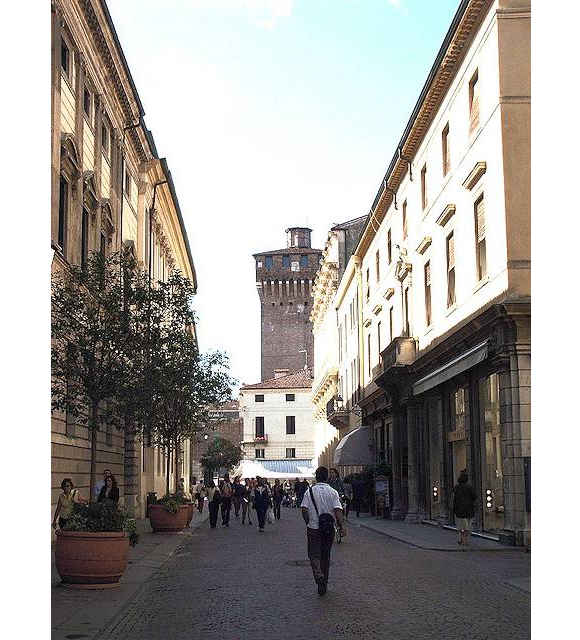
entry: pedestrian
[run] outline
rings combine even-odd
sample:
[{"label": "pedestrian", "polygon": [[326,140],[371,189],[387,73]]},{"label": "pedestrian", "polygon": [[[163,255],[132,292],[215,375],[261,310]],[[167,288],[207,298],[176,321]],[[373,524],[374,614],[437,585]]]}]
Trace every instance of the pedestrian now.
[{"label": "pedestrian", "polygon": [[106,503],[107,502],[111,504],[117,505],[119,500],[119,491],[115,477],[111,474],[106,477],[105,484],[102,488],[100,492],[98,497],[97,502],[102,503],[100,502]]},{"label": "pedestrian", "polygon": [[108,469],[103,469],[103,476],[101,480],[97,481],[93,490],[93,501],[98,501],[98,497],[102,488],[105,484],[107,476],[111,475],[111,471]]},{"label": "pedestrian", "polygon": [[356,474],[353,479],[352,483],[353,499],[353,506],[356,512],[357,518],[360,517],[360,513],[363,499],[365,494],[366,489],[365,484],[359,474]]},{"label": "pedestrian", "polygon": [[87,502],[74,487],[72,480],[69,478],[64,478],[61,484],[62,493],[59,496],[53,519],[52,525],[55,530],[58,524],[59,529],[63,529],[72,515],[74,510],[74,504]]},{"label": "pedestrian", "polygon": [[185,499],[185,487],[184,478],[180,478],[179,482],[178,483],[176,491],[176,495],[180,496]]},{"label": "pedestrian", "polygon": [[266,515],[268,509],[271,505],[271,501],[269,492],[263,478],[259,477],[257,479],[257,486],[254,491],[254,505],[257,515],[259,532],[263,532],[264,530]]},{"label": "pedestrian", "polygon": [[239,475],[234,478],[233,487],[233,495],[232,500],[234,508],[235,516],[237,518],[239,518],[239,514],[243,496],[244,496],[245,492],[245,487],[241,482],[241,478]]},{"label": "pedestrian", "polygon": [[209,512],[210,528],[216,528],[218,516],[219,506],[221,497],[219,488],[216,485],[214,480],[210,480],[207,490],[208,504]]},{"label": "pedestrian", "polygon": [[345,492],[343,483],[340,477],[338,470],[335,468],[330,468],[329,473],[329,477],[328,484],[337,491],[340,497],[344,496]]},{"label": "pedestrian", "polygon": [[351,476],[348,476],[345,480],[343,484],[345,497],[345,516],[348,521],[348,519],[351,504],[353,500],[353,490],[352,485]]},{"label": "pedestrian", "polygon": [[232,484],[230,481],[229,474],[226,473],[220,486],[221,504],[222,526],[229,527],[230,514],[233,491]]},{"label": "pedestrian", "polygon": [[283,498],[285,494],[283,488],[278,479],[276,479],[272,491],[273,508],[274,512],[274,518],[279,521],[281,517],[281,505]]},{"label": "pedestrian", "polygon": [[241,500],[242,516],[242,525],[245,524],[246,515],[247,517],[249,525],[252,525],[251,518],[251,512],[252,488],[250,479],[246,478],[244,488],[244,493]]},{"label": "pedestrian", "polygon": [[455,517],[455,521],[459,534],[458,544],[463,545],[468,545],[471,528],[471,523],[475,513],[475,504],[477,499],[477,495],[474,489],[468,482],[467,470],[463,470],[458,479],[457,484],[454,488],[453,509]]},{"label": "pedestrian", "polygon": [[293,491],[294,489],[294,495],[296,499],[294,507],[299,507],[301,502],[301,498],[299,501],[299,497],[301,489],[301,481],[297,478],[296,477],[294,484]]},{"label": "pedestrian", "polygon": [[204,488],[201,482],[197,484],[197,478],[193,476],[191,481],[192,487],[192,500],[197,503],[197,508],[199,513],[201,514],[203,510],[204,500]]},{"label": "pedestrian", "polygon": [[343,537],[346,535],[341,502],[337,491],[328,484],[328,471],[326,467],[319,467],[315,473],[316,483],[305,494],[301,503],[302,516],[306,524],[308,556],[311,564],[314,579],[318,587],[318,595],[324,595],[327,590],[331,550],[335,535],[334,522],[335,517]]}]

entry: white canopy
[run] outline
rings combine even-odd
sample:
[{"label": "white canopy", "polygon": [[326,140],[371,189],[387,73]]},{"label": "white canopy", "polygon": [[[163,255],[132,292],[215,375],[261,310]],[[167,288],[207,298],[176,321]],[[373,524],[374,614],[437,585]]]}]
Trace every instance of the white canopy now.
[{"label": "white canopy", "polygon": [[242,461],[235,471],[230,477],[240,476],[243,479],[260,477],[269,479],[273,479],[277,478],[282,479],[309,478],[313,477],[311,473],[302,473],[298,472],[294,473],[288,473],[270,470],[265,467],[256,460],[242,460]]}]

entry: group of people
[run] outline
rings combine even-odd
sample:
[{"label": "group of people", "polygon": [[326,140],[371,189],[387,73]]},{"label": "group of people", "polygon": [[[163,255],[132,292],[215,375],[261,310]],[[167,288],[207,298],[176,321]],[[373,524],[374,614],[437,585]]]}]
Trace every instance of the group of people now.
[{"label": "group of people", "polygon": [[[58,528],[63,529],[74,512],[74,504],[85,504],[89,502],[74,486],[71,478],[64,478],[61,483],[62,492],[59,496],[53,519],[52,525],[54,529]],[[119,500],[119,491],[116,480],[114,476],[109,469],[105,469],[101,480],[96,483],[93,492],[93,501],[99,503],[105,503],[118,504]]]}]

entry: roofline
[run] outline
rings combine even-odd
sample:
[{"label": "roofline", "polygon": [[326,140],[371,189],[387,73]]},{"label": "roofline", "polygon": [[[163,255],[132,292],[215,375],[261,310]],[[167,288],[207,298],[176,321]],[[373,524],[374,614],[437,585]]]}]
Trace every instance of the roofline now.
[{"label": "roofline", "polygon": [[171,173],[168,167],[166,158],[161,158],[160,161],[162,168],[167,180],[170,191],[178,217],[179,223],[186,247],[188,257],[191,270],[192,270],[194,292],[197,293],[197,280],[195,268],[192,256],[187,233],[184,222]]},{"label": "roofline", "polygon": [[135,84],[132,76],[119,39],[112,19],[107,6],[106,0],[100,0],[101,7],[106,18],[109,27],[111,31],[116,45],[119,51],[124,70],[127,76],[136,100],[140,116],[141,119],[145,114],[145,112]]},{"label": "roofline", "polygon": [[287,251],[289,254],[295,252],[299,252],[303,253],[307,252],[316,253],[322,253],[324,249],[318,249],[310,247],[287,247],[283,248],[266,251],[260,252],[252,254],[252,257],[256,257],[256,256],[273,254],[276,252],[280,252]]},{"label": "roofline", "polygon": [[340,230],[344,230],[344,226],[347,225],[353,225],[358,221],[360,221],[368,217],[368,214],[363,214],[363,215],[353,219],[340,223],[336,223],[335,225],[330,228],[330,231]]}]

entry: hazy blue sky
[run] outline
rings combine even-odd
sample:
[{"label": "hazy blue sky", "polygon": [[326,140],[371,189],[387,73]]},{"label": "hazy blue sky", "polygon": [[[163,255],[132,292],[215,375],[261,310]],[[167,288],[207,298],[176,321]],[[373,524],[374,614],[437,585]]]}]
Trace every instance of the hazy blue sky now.
[{"label": "hazy blue sky", "polygon": [[196,299],[201,350],[219,348],[230,354],[233,375],[247,384],[260,380],[260,312],[251,253],[285,247],[285,228],[305,224],[313,228],[313,246],[322,247],[331,225],[367,213],[459,2],[452,0],[109,0],[108,5],[146,112],[146,123],[153,133],[160,156],[167,157],[186,224],[199,282],[199,293]]}]

